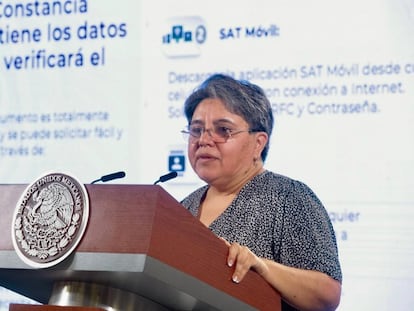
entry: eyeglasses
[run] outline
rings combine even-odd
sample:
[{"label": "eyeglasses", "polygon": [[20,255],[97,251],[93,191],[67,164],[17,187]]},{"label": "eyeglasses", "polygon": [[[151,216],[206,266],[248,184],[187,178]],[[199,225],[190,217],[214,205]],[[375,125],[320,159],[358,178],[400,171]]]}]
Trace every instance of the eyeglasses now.
[{"label": "eyeglasses", "polygon": [[203,134],[203,133],[207,132],[211,138],[215,143],[224,143],[235,135],[241,133],[245,132],[249,133],[258,132],[258,130],[251,129],[249,130],[234,130],[229,128],[225,126],[216,126],[211,129],[206,129],[200,126],[190,125],[185,129],[181,131],[185,140],[194,141],[199,139]]}]

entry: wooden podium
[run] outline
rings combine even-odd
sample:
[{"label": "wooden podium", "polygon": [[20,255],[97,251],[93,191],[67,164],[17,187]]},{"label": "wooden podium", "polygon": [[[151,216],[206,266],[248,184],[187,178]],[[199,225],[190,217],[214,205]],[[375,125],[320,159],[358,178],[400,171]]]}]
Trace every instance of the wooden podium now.
[{"label": "wooden podium", "polygon": [[[55,297],[56,289],[79,288],[91,286],[92,294],[95,286],[134,295],[157,306],[153,310],[280,310],[281,302],[279,294],[255,272],[249,271],[242,283],[236,284],[231,281],[232,269],[226,265],[227,246],[195,218],[159,185],[97,185],[85,185],[89,196],[89,220],[84,236],[74,252],[62,262],[50,268],[36,269],[29,266],[22,261],[14,250],[11,235],[11,225],[16,204],[27,185],[0,185],[0,285],[44,304],[65,306]],[[100,307],[88,304],[74,304],[70,306]],[[27,306],[27,308],[13,310],[39,310],[34,307]]]}]

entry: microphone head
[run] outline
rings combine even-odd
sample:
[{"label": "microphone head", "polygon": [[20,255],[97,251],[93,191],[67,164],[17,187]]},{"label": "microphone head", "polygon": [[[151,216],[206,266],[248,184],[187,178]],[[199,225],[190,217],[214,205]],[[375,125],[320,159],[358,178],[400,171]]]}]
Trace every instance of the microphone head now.
[{"label": "microphone head", "polygon": [[164,182],[174,178],[178,176],[178,173],[176,171],[172,171],[167,174],[163,175],[160,177],[159,178],[155,183],[154,181],[154,185],[155,185],[160,182]]},{"label": "microphone head", "polygon": [[164,182],[174,178],[178,176],[178,173],[175,171],[173,171],[165,175],[161,176],[159,180],[162,182]]},{"label": "microphone head", "polygon": [[102,182],[106,182],[112,180],[122,178],[126,176],[125,172],[124,171],[120,171],[118,172],[102,176],[101,179]]}]

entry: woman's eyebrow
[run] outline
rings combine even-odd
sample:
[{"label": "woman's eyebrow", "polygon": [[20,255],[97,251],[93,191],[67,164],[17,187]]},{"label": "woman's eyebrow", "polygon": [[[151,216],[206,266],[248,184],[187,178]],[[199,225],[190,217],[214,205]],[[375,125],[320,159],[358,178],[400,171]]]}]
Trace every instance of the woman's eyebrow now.
[{"label": "woman's eyebrow", "polygon": [[[225,123],[226,124],[230,124],[234,125],[235,124],[232,120],[225,118],[221,118],[213,121],[213,125],[221,124]],[[191,121],[190,124],[194,124],[203,125],[205,124],[205,122],[199,119],[195,119]]]}]

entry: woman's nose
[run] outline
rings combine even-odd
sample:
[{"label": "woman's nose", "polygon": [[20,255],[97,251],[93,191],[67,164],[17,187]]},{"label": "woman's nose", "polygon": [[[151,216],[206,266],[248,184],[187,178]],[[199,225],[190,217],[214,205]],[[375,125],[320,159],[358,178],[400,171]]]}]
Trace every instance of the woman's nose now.
[{"label": "woman's nose", "polygon": [[213,141],[213,137],[211,133],[211,129],[204,129],[201,134],[199,138],[199,144],[208,143],[214,142]]}]

